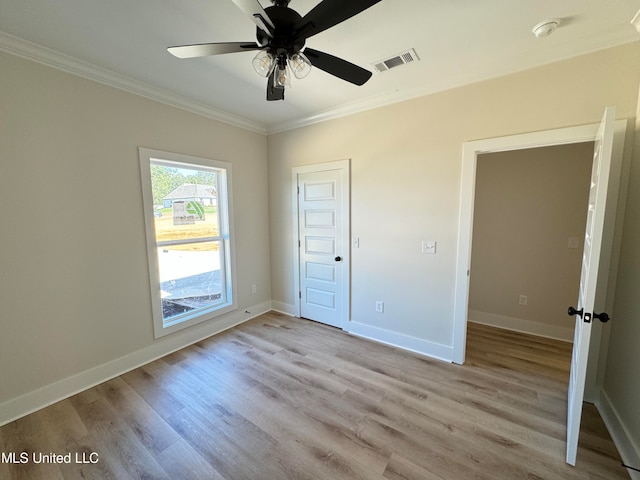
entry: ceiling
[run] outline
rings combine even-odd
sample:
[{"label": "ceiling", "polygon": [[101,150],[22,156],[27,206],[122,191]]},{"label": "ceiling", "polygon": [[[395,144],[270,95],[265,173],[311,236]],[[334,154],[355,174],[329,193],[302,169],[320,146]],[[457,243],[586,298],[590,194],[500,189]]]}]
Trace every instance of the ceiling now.
[{"label": "ceiling", "polygon": [[[196,59],[177,59],[165,51],[168,46],[206,42],[255,41],[255,24],[230,0],[0,0],[0,49],[31,58],[213,117],[257,131],[270,133],[530,68],[608,47],[638,40],[638,33],[630,22],[640,7],[640,0],[384,0],[358,15],[307,40],[307,46],[338,56],[375,72],[367,84],[359,87],[338,79],[318,69],[302,80],[293,79],[282,102],[266,102],[266,80],[253,71],[251,61],[256,52],[246,52]],[[420,60],[380,73],[374,71],[372,64],[414,47]],[[531,32],[531,27],[547,18],[561,18],[561,25],[553,35],[538,40]],[[303,15],[317,4],[319,0],[292,0],[289,6]],[[270,5],[269,0],[259,0],[264,8]]]}]

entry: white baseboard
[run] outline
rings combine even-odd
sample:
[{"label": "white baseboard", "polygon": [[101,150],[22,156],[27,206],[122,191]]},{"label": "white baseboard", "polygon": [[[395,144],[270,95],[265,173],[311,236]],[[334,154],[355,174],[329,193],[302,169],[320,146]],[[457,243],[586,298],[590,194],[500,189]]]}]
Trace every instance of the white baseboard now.
[{"label": "white baseboard", "polygon": [[289,304],[282,302],[276,301],[272,301],[272,310],[287,315],[292,316],[296,316],[295,307],[294,305]]},{"label": "white baseboard", "polygon": [[346,330],[350,334],[406,350],[426,356],[451,363],[453,356],[453,347],[434,343],[411,336],[398,333],[357,322],[352,321],[348,323]]},{"label": "white baseboard", "polygon": [[562,327],[511,317],[471,310],[468,311],[468,321],[523,333],[569,342],[573,341],[574,332],[573,328]]},{"label": "white baseboard", "polygon": [[[625,426],[605,391],[603,389],[600,393],[596,406],[603,420],[624,463],[635,468],[640,468],[640,447],[635,444],[628,430]],[[632,480],[640,480],[640,472],[629,469],[627,470]]]},{"label": "white baseboard", "polygon": [[151,345],[142,349],[45,386],[0,404],[0,427],[19,418],[125,373],[157,359],[249,320],[271,310],[271,302],[267,301],[247,308],[240,308],[228,314],[162,338]]}]

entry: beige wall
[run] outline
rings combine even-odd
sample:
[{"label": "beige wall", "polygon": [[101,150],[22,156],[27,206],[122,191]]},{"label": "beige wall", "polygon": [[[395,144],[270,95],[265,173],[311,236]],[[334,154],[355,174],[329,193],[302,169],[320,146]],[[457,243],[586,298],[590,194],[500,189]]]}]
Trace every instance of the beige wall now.
[{"label": "beige wall", "polygon": [[616,287],[616,293],[610,328],[610,338],[604,384],[604,391],[622,422],[635,447],[636,455],[634,466],[640,461],[640,296],[640,104],[638,104],[635,128],[635,147],[629,177],[628,194],[624,222],[621,250]]},{"label": "beige wall", "polygon": [[[460,189],[462,144],[466,141],[599,122],[605,106],[616,105],[618,118],[634,117],[636,110],[640,73],[638,43],[599,52],[508,76],[432,95],[304,128],[268,136],[273,299],[283,305],[292,305],[294,301],[292,238],[291,167],[346,158],[352,158],[352,235],[360,238],[360,248],[352,251],[352,321],[379,329],[383,340],[388,331],[409,342],[418,341],[426,352],[431,348],[443,350],[452,346],[453,305]],[[420,254],[420,243],[422,239],[438,241],[438,252],[435,256]],[[375,313],[375,300],[385,301],[385,314]]]},{"label": "beige wall", "polygon": [[[0,54],[0,199],[2,210],[0,237],[0,403],[80,373],[149,348],[156,355],[198,336],[205,336],[228,324],[230,319],[245,318],[244,309],[271,299],[268,232],[266,138],[72,75],[5,54]],[[153,336],[138,151],[141,146],[232,162],[238,273],[239,317],[220,318],[156,341]],[[258,285],[258,294],[250,295],[251,283]]]},{"label": "beige wall", "polygon": [[[593,142],[479,155],[477,163],[469,305],[469,319],[498,326],[572,341],[575,319],[566,314],[567,307],[577,302],[593,150]],[[567,248],[570,236],[577,240],[578,248]],[[526,306],[518,304],[520,294],[528,297]]]}]

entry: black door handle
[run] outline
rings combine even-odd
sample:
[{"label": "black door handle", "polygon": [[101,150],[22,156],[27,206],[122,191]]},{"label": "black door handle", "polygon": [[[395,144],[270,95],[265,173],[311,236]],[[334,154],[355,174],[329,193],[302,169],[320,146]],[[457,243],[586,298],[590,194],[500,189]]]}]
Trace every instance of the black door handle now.
[{"label": "black door handle", "polygon": [[594,312],[593,317],[598,319],[603,323],[605,323],[610,320],[610,319],[609,315],[605,312],[599,313],[599,314]]},{"label": "black door handle", "polygon": [[336,256],[335,259],[336,262],[340,262],[342,259],[342,257],[338,256]]},{"label": "black door handle", "polygon": [[568,309],[568,315],[571,316],[576,316],[574,315],[582,316],[583,314],[583,309],[577,310],[573,307],[570,306]]}]

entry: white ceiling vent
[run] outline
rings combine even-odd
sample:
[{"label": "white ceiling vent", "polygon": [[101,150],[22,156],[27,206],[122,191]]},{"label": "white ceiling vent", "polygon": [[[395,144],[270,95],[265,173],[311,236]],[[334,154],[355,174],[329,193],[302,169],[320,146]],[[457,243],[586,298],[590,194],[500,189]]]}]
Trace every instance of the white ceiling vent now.
[{"label": "white ceiling vent", "polygon": [[411,49],[406,51],[389,58],[373,63],[372,66],[379,72],[383,72],[402,65],[416,61],[419,61],[419,58],[417,54],[414,49]]}]

